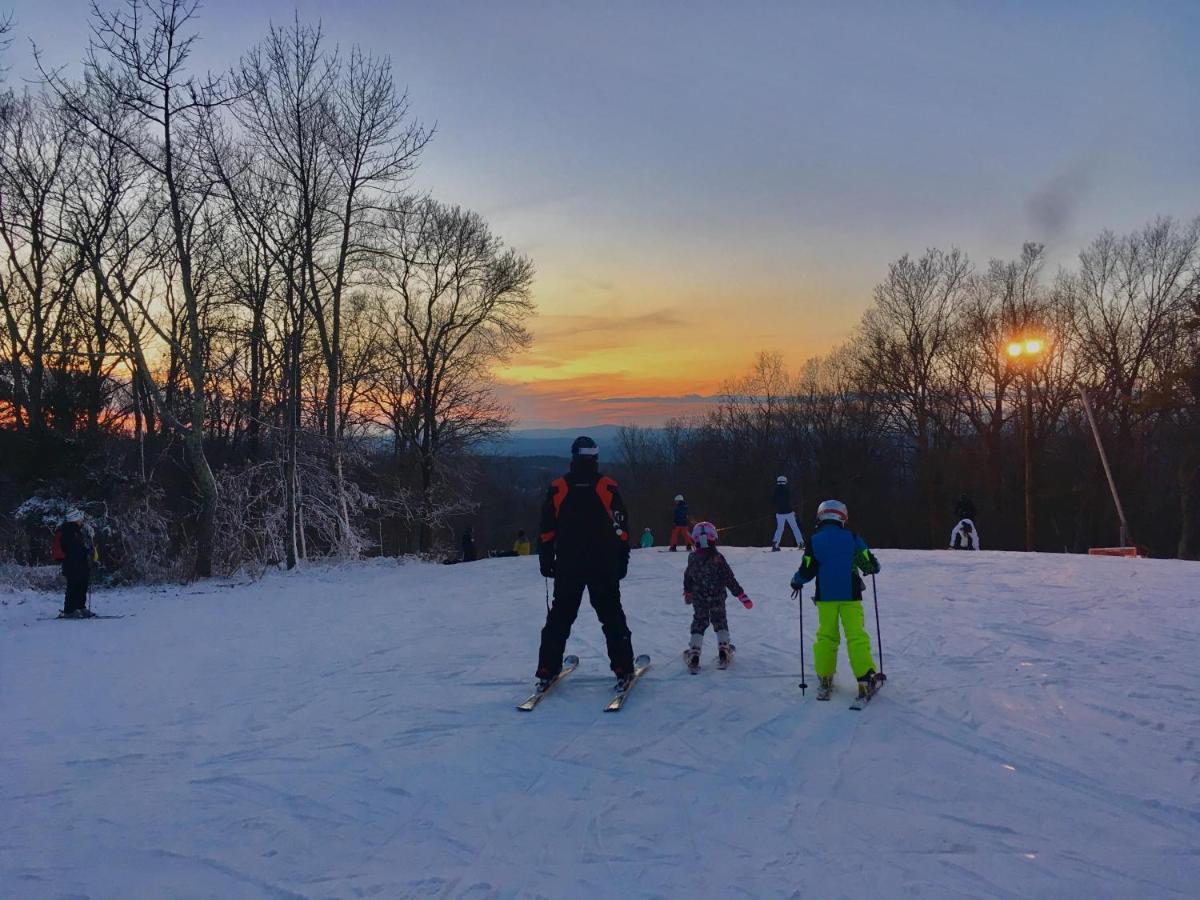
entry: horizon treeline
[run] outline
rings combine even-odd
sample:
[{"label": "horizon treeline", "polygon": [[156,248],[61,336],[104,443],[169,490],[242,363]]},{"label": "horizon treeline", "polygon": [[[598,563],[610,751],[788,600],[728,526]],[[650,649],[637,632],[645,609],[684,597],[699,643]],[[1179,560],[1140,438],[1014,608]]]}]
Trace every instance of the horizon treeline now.
[{"label": "horizon treeline", "polygon": [[[974,503],[984,548],[1082,552],[1119,541],[1118,517],[1083,406],[1080,389],[1087,390],[1130,526],[1131,541],[1156,555],[1195,559],[1200,555],[1200,219],[1184,223],[1161,217],[1131,234],[1102,233],[1080,251],[1076,265],[1046,274],[1044,246],[1028,242],[1018,259],[974,265],[963,251],[933,249],[891,263],[855,333],[844,345],[790,373],[779,353],[763,353],[747,377],[725,387],[723,399],[705,416],[671,422],[665,430],[625,429],[618,440],[618,468],[636,522],[664,533],[673,494],[685,492],[694,517],[713,519],[733,543],[767,543],[774,526],[768,501],[777,474],[788,475],[806,528],[821,500],[834,497],[849,503],[853,524],[877,545],[916,548],[947,547],[957,498],[966,493]],[[1010,343],[1039,340],[1042,350],[1033,356],[1009,356]],[[1026,514],[1026,446],[1030,463]]]},{"label": "horizon treeline", "polygon": [[416,117],[385,56],[332,46],[318,27],[299,21],[271,29],[224,74],[200,74],[190,64],[197,33],[195,0],[129,0],[122,4],[96,4],[78,78],[39,56],[43,80],[37,90],[6,93],[0,115],[0,438],[0,559],[44,561],[47,529],[72,504],[85,508],[99,533],[105,566],[129,577],[190,577],[327,555],[350,559],[385,543],[403,552],[431,551],[449,516],[468,508],[472,470],[463,453],[509,428],[510,414],[493,393],[491,368],[528,344],[533,264],[502,241],[479,215],[420,193],[411,179],[433,132]]},{"label": "horizon treeline", "polygon": [[[385,57],[331,46],[318,28],[299,21],[269,30],[223,75],[200,74],[189,68],[197,5],[179,0],[129,0],[115,12],[96,10],[77,79],[44,60],[41,87],[0,100],[0,562],[47,562],[50,530],[69,507],[82,506],[99,532],[103,567],[121,579],[187,578],[328,557],[445,553],[469,523],[482,549],[509,547],[517,527],[533,533],[552,462],[489,459],[475,453],[509,429],[513,417],[494,392],[492,369],[531,344],[533,264],[494,234],[481,216],[418,192],[413,175],[433,133],[413,112]],[[695,517],[714,520],[729,543],[766,543],[773,527],[768,498],[777,474],[789,476],[806,526],[818,501],[834,496],[849,503],[854,523],[875,546],[945,547],[957,496],[972,496],[985,549],[1079,550],[1118,542],[1117,519],[1078,392],[1088,388],[1136,543],[1161,556],[1196,558],[1200,447],[1200,223],[1159,219],[1128,235],[1102,233],[1080,251],[1077,263],[1050,274],[1041,245],[1026,244],[1018,259],[976,265],[957,248],[904,256],[887,267],[858,329],[843,346],[790,372],[778,353],[765,353],[707,414],[658,429],[626,429],[604,454],[621,480],[636,526],[664,535],[674,494],[687,494]],[[1039,356],[1012,359],[1004,347],[1031,336],[1045,342]]]}]

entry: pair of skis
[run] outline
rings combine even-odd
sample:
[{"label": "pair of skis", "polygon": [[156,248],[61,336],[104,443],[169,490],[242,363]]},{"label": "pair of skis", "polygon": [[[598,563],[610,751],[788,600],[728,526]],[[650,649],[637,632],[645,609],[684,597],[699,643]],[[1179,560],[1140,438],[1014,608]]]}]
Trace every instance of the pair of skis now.
[{"label": "pair of skis", "polygon": [[[578,667],[579,660],[577,656],[571,655],[564,657],[563,667],[555,678],[542,689],[536,691],[516,707],[519,711],[530,712],[563,680]],[[650,666],[651,661],[649,655],[640,655],[635,659],[633,675],[622,689],[616,691],[604,708],[604,712],[616,712],[622,708],[629,694],[640,678]]]}]

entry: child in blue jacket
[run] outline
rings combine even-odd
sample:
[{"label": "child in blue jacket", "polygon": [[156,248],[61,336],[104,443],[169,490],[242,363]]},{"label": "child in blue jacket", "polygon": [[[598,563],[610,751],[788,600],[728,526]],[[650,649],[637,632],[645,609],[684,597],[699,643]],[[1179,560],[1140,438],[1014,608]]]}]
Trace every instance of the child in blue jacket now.
[{"label": "child in blue jacket", "polygon": [[798,590],[811,581],[816,580],[814,603],[818,611],[818,630],[813,648],[814,668],[819,680],[817,700],[828,700],[831,695],[840,639],[839,623],[845,631],[848,656],[858,684],[860,697],[872,694],[878,685],[869,636],[864,626],[862,603],[863,580],[858,573],[874,575],[880,571],[880,564],[862,539],[847,528],[848,510],[839,500],[827,500],[818,507],[818,527],[811,536],[801,566],[791,580],[792,589]]}]

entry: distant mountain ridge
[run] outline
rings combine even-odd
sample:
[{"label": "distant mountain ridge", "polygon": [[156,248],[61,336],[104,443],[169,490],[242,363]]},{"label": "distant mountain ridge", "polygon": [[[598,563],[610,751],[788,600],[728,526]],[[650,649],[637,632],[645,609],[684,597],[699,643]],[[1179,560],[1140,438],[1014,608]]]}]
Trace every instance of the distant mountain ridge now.
[{"label": "distant mountain ridge", "polygon": [[616,434],[624,426],[609,424],[571,428],[538,428],[513,430],[506,438],[483,445],[479,451],[482,455],[523,457],[532,456],[569,457],[571,442],[580,435],[590,436],[599,444],[602,458],[612,459],[615,455]]}]

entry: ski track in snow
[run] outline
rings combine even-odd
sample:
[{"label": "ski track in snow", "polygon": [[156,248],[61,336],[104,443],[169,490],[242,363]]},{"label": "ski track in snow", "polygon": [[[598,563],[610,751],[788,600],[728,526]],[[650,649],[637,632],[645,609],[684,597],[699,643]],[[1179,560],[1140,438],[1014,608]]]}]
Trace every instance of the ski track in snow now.
[{"label": "ski track in snow", "polygon": [[[654,663],[618,715],[602,713],[612,692],[599,625],[585,603],[568,648],[582,664],[531,714],[512,708],[528,693],[544,611],[544,588],[533,559],[488,560],[454,567],[378,561],[273,574],[259,582],[97,591],[92,604],[125,619],[78,623],[36,622],[59,604],[46,594],[0,593],[0,894],[4,897],[382,897],[497,898],[621,897],[1194,896],[1200,873],[1199,565],[1192,563],[1021,554],[882,551],[879,585],[887,687],[862,714],[846,710],[854,691],[842,649],[834,699],[818,704],[808,648],[807,697],[799,692],[799,622],[787,583],[799,557],[747,548],[725,550],[756,608],[728,604],[737,657],[728,671],[717,671],[715,637],[708,635],[700,674],[689,675],[681,659],[691,613],[679,598],[685,555],[636,552],[623,592],[637,652],[651,653]],[[817,617],[805,596],[805,636],[811,646]]]}]

